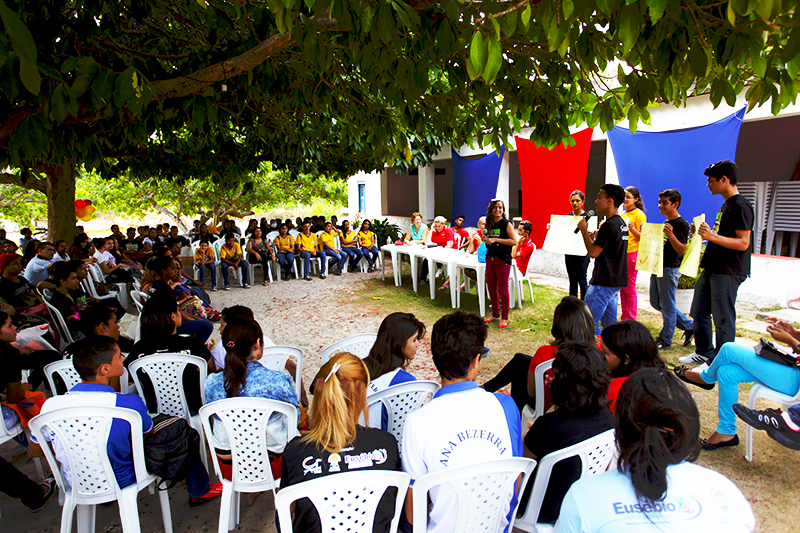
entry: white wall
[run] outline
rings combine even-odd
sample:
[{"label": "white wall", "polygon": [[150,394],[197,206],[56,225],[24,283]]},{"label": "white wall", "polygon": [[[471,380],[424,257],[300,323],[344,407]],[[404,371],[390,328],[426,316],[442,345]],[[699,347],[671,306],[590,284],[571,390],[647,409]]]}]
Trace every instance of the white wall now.
[{"label": "white wall", "polygon": [[348,216],[353,220],[359,213],[358,183],[365,183],[365,212],[361,213],[362,217],[371,218],[382,217],[381,173],[375,172],[367,174],[363,172],[362,172],[348,178]]}]

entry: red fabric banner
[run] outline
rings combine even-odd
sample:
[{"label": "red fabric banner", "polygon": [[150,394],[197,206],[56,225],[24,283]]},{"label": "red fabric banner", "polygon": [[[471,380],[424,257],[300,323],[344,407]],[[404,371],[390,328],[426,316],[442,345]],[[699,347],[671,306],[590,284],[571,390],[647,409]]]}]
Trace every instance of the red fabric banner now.
[{"label": "red fabric banner", "polygon": [[[550,150],[544,147],[537,148],[533,142],[520,137],[515,137],[520,168],[522,195],[522,218],[532,223],[532,238],[538,249],[543,245],[551,214],[566,214],[570,213],[569,195],[572,191],[578,189],[585,192],[586,181],[591,139],[593,130],[589,128],[574,134],[575,146],[565,147],[563,143]],[[588,209],[594,209],[593,196],[588,200]]]}]

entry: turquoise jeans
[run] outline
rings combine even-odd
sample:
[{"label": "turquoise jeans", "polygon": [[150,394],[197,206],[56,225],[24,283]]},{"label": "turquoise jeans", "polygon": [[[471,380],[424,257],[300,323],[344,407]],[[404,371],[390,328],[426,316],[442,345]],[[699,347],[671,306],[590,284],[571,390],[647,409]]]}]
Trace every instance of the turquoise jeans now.
[{"label": "turquoise jeans", "polygon": [[792,396],[796,394],[800,388],[800,370],[767,360],[758,356],[753,349],[740,344],[730,342],[723,345],[708,369],[698,375],[707,383],[719,382],[718,412],[719,422],[717,426],[717,432],[724,435],[736,435],[736,417],[732,407],[738,400],[740,383],[758,382],[780,393]]}]

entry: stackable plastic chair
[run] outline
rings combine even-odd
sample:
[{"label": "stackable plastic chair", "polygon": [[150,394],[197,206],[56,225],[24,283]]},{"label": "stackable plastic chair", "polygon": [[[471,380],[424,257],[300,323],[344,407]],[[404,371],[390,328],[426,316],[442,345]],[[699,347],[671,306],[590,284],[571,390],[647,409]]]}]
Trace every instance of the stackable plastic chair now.
[{"label": "stackable plastic chair", "polygon": [[[86,406],[86,396],[64,396],[57,399],[64,407],[35,417],[30,422],[31,430],[40,444],[64,498],[60,533],[71,533],[73,511],[77,509],[79,533],[95,532],[95,505],[118,500],[122,530],[127,533],[140,533],[137,499],[138,492],[149,485],[152,490],[156,488],[157,478],[146,471],[143,447],[142,420],[138,412],[127,408],[99,406]],[[107,438],[114,418],[129,422],[136,482],[127,487],[119,487],[107,453]],[[45,431],[54,433],[63,448],[72,478],[72,486],[66,483],[59,463],[43,435]],[[158,491],[166,533],[172,533],[171,515],[167,491]]]},{"label": "stackable plastic chair", "polygon": [[[524,474],[520,490],[524,488],[536,462],[530,458],[515,458],[492,460],[456,468],[450,468],[423,476],[415,481],[413,488],[413,533],[426,533],[428,520],[428,492],[435,487],[441,487],[437,497],[453,497],[458,508],[449,510],[458,516],[455,532],[473,531],[498,532],[502,530],[500,526],[509,513],[509,503],[516,488],[520,474]],[[516,507],[510,512],[510,522],[506,531],[513,531]]]},{"label": "stackable plastic chair", "polygon": [[262,358],[259,362],[268,369],[280,372],[284,372],[287,359],[292,356],[294,357],[297,369],[296,374],[297,378],[293,378],[296,393],[298,401],[300,400],[302,388],[301,379],[303,368],[303,361],[304,353],[301,349],[290,346],[271,346],[263,349],[263,354]]},{"label": "stackable plastic chair", "polygon": [[[127,287],[127,283],[113,283],[118,287],[119,299],[120,303],[125,309],[129,308],[130,304],[128,300]],[[99,265],[95,264],[90,264],[89,267],[90,277],[98,283],[105,283],[105,277]],[[95,288],[94,294],[97,294]]]},{"label": "stackable plastic chair", "polygon": [[230,442],[232,458],[232,480],[223,478],[216,453],[212,453],[212,460],[217,476],[223,484],[218,532],[223,533],[236,528],[240,519],[240,494],[275,490],[277,483],[273,476],[269,460],[267,445],[267,423],[272,413],[279,413],[285,416],[288,430],[288,441],[300,434],[297,430],[297,409],[293,406],[283,402],[261,398],[235,397],[216,401],[202,407],[199,412],[208,442],[209,450],[214,448],[211,418],[214,424],[223,424]]},{"label": "stackable plastic chair", "polygon": [[615,440],[614,430],[612,429],[563,449],[550,453],[540,460],[527,508],[516,524],[516,528],[532,533],[554,531],[553,524],[535,522],[538,518],[550,478],[553,466],[559,462],[572,457],[579,457],[582,465],[581,478],[605,472],[615,456]]},{"label": "stackable plastic chair", "polygon": [[183,385],[183,374],[187,365],[194,365],[199,369],[200,392],[201,399],[205,400],[204,389],[207,373],[207,362],[200,357],[176,353],[161,353],[144,356],[130,363],[128,368],[140,397],[145,398],[139,375],[141,369],[150,379],[154,388],[157,404],[156,411],[161,414],[180,417],[188,421],[193,428],[200,434],[200,451],[203,462],[207,466],[207,453],[203,436],[203,426],[198,415],[194,415],[190,413]]},{"label": "stackable plastic chair", "polygon": [[275,495],[275,504],[281,531],[285,533],[293,533],[290,505],[295,501],[307,497],[315,507],[319,515],[322,531],[329,533],[372,532],[376,509],[381,499],[390,487],[396,487],[395,512],[388,533],[396,533],[400,515],[403,510],[405,496],[411,477],[403,472],[376,470],[339,473],[330,475],[283,488]]},{"label": "stackable plastic chair", "polygon": [[539,417],[543,415],[545,411],[545,389],[544,376],[546,372],[552,368],[553,359],[538,364],[534,371],[535,395],[535,409],[531,409],[527,404],[522,410],[523,429],[527,432],[527,423],[525,419],[532,423]]},{"label": "stackable plastic chair", "polygon": [[[217,259],[217,273],[218,287],[220,282],[224,284],[224,280],[222,277],[222,268],[232,268],[223,263],[220,257],[220,250],[225,241],[224,239],[218,239],[211,244],[213,248]],[[242,271],[241,267],[237,267],[234,271],[235,276],[241,285],[243,284]]]},{"label": "stackable plastic chair", "polygon": [[[69,390],[82,380],[74,368],[71,358],[53,362],[45,366],[43,370],[51,391],[54,396],[59,395],[56,389],[54,375],[58,374],[66,386],[67,390]],[[120,390],[123,394],[128,393],[128,381],[129,375],[127,369],[123,369],[123,374],[120,378]]]},{"label": "stackable plastic chair", "polygon": [[403,383],[389,387],[382,391],[367,396],[367,403],[369,407],[379,404],[386,409],[388,416],[387,430],[394,435],[398,443],[400,453],[402,453],[402,430],[406,417],[426,403],[429,397],[436,393],[441,386],[436,382],[420,380]]},{"label": "stackable plastic chair", "polygon": [[131,299],[137,311],[141,314],[144,304],[149,298],[148,294],[139,290],[131,290],[130,293]]},{"label": "stackable plastic chair", "polygon": [[[22,434],[28,434],[23,426],[19,422],[11,429],[6,428],[4,423],[0,422],[0,445],[1,445],[11,440],[15,437]],[[37,473],[39,479],[43,480],[44,476],[40,457],[33,458]]]},{"label": "stackable plastic chair", "polygon": [[58,309],[50,304],[49,297],[45,297],[44,301],[49,311],[52,318],[53,318],[60,337],[60,348],[62,352],[66,347],[74,342],[66,322]]},{"label": "stackable plastic chair", "polygon": [[[761,398],[781,403],[784,410],[795,404],[800,403],[800,391],[794,396],[785,395],[774,390],[759,382],[755,382],[752,386],[749,393],[748,402],[748,407],[755,410],[757,400]],[[746,460],[752,462],[753,458],[753,436],[754,430],[752,426],[746,425]]]},{"label": "stackable plastic chair", "polygon": [[367,357],[377,338],[377,334],[358,334],[334,343],[326,347],[321,353],[321,364],[325,364],[330,358],[333,355],[340,352],[348,352],[363,359]]}]

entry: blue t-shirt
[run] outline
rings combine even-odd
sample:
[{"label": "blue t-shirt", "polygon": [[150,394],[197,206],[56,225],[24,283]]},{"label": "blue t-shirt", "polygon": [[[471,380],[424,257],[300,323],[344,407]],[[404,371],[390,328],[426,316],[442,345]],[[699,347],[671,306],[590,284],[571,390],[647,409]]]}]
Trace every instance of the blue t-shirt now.
[{"label": "blue t-shirt", "polygon": [[[368,395],[374,394],[395,385],[416,380],[415,377],[402,369],[399,368],[370,381],[368,388]],[[388,426],[388,412],[382,404],[378,403],[371,406],[369,410],[369,427],[386,430]]]}]

